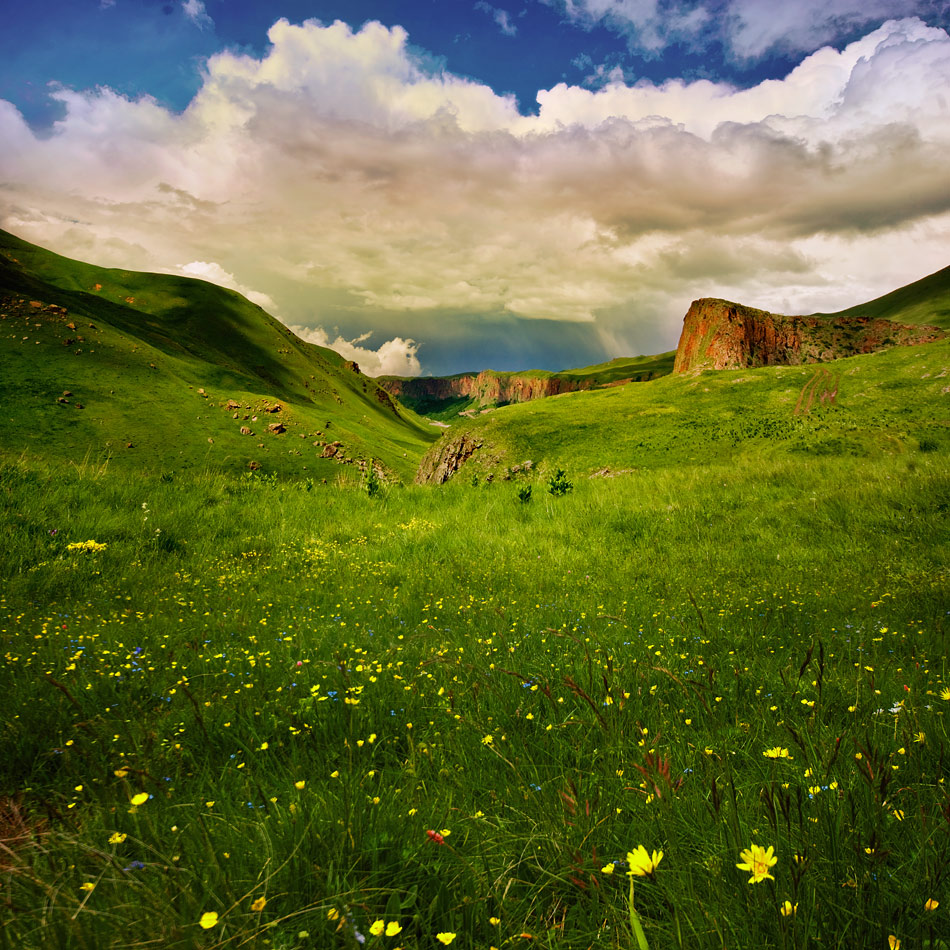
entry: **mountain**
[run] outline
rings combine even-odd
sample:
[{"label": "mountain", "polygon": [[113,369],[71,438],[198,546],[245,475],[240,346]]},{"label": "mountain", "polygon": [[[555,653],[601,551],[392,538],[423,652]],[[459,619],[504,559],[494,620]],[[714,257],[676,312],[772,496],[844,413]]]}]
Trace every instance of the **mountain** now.
[{"label": "mountain", "polygon": [[608,362],[578,369],[570,369],[557,372],[534,370],[511,372],[498,372],[490,370],[439,377],[378,377],[377,382],[405,405],[431,418],[448,420],[505,405],[571,392],[589,390],[651,380],[672,372],[674,353],[670,352],[661,355],[614,359]]},{"label": "mountain", "polygon": [[75,462],[173,471],[188,468],[255,471],[327,479],[363,466],[371,457],[379,470],[393,478],[409,478],[436,432],[334,351],[304,342],[274,318],[236,292],[193,278],[103,268],[62,257],[0,230],[0,453],[52,457]]}]

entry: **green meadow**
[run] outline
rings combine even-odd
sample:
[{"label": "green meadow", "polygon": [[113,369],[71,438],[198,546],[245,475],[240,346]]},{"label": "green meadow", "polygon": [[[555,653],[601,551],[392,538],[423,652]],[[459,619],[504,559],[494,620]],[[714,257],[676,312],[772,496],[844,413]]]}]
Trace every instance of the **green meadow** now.
[{"label": "green meadow", "polygon": [[[196,281],[175,283],[184,304],[160,304],[168,276],[88,272],[13,244],[6,237],[0,471],[0,949],[168,948],[561,950],[950,948],[950,671],[947,657],[950,569],[950,343],[890,350],[815,367],[772,367],[673,377],[502,408],[437,434],[425,420],[376,396],[375,385],[321,349],[290,340],[233,296]],[[216,311],[231,305],[258,343],[253,367],[238,360],[240,341],[204,334],[189,305]],[[482,445],[447,483],[414,485],[411,477],[463,434]],[[247,439],[236,417],[278,399],[287,432]],[[57,341],[65,319],[81,316],[102,335],[82,353]],[[344,432],[349,465],[321,455],[334,432]],[[89,390],[82,410],[57,400],[64,383]],[[149,369],[157,395],[143,411],[135,393]],[[174,316],[182,345],[162,329]]]},{"label": "green meadow", "polygon": [[[573,490],[554,496],[540,475],[528,503],[517,497],[523,483],[382,489],[371,498],[357,481],[326,486],[254,477],[142,477],[82,467],[44,469],[11,461],[0,470],[5,585],[0,601],[3,652],[2,945],[6,947],[357,947],[439,947],[452,938],[457,947],[637,948],[631,897],[648,947],[886,947],[891,934],[906,947],[945,947],[950,890],[950,798],[946,784],[950,682],[946,656],[950,491],[945,452],[916,450],[870,458],[744,459],[602,479],[574,478]],[[736,866],[750,847],[775,848],[770,877],[754,882]],[[664,853],[652,876],[627,876],[627,855],[641,845]]]}]

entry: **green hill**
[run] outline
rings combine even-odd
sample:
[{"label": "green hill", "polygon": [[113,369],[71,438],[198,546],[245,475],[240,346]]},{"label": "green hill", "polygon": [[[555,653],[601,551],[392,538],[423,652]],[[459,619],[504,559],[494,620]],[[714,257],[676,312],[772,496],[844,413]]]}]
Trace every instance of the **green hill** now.
[{"label": "green hill", "polygon": [[868,302],[831,314],[816,314],[816,316],[864,316],[889,319],[898,323],[925,324],[950,329],[950,266],[931,275]]},{"label": "green hill", "polygon": [[440,481],[464,462],[463,477],[509,478],[513,467],[532,462],[528,471],[515,471],[514,477],[536,477],[529,473],[563,468],[575,475],[610,475],[634,470],[700,466],[735,458],[793,454],[825,456],[950,450],[950,341],[943,340],[923,346],[899,347],[829,363],[706,372],[697,377],[667,376],[642,385],[619,387],[508,406],[453,427],[428,454],[420,471],[420,481]]},{"label": "green hill", "polygon": [[326,479],[357,469],[358,461],[372,457],[395,477],[409,477],[435,433],[427,423],[403,407],[334,351],[306,343],[242,295],[198,279],[103,268],[61,257],[0,230],[0,452],[169,471],[197,468],[244,470]]}]

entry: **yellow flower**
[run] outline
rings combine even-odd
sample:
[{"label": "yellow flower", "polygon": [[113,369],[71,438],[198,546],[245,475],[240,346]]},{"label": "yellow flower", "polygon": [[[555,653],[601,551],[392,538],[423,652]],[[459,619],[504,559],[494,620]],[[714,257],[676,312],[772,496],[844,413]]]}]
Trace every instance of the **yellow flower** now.
[{"label": "yellow flower", "polygon": [[453,942],[456,937],[456,933],[452,932],[441,932],[436,935],[436,939],[442,944],[447,946]]},{"label": "yellow flower", "polygon": [[124,833],[114,832],[108,840],[110,844],[119,844],[125,841],[128,835]]},{"label": "yellow flower", "polygon": [[327,912],[327,919],[331,921],[338,920],[340,916],[339,912],[334,908],[330,908]]},{"label": "yellow flower", "polygon": [[218,912],[204,912],[199,920],[199,926],[204,929],[211,929],[217,924],[219,917]]},{"label": "yellow flower", "polygon": [[382,919],[378,919],[370,925],[369,931],[372,936],[380,936],[384,932],[385,924]]},{"label": "yellow flower", "polygon": [[889,950],[900,950],[901,944],[901,940],[892,934],[888,936],[888,944]]},{"label": "yellow flower", "polygon": [[793,903],[786,899],[781,906],[780,909],[782,916],[786,917],[794,915],[797,911],[798,903]]},{"label": "yellow flower", "polygon": [[386,925],[385,934],[388,938],[399,934],[402,930],[401,925],[396,921],[391,921]]},{"label": "yellow flower", "polygon": [[294,787],[298,790],[302,790],[305,786],[306,783],[305,780],[299,780],[294,783]]},{"label": "yellow flower", "polygon": [[130,801],[133,806],[138,806],[143,804],[149,799],[149,794],[145,792],[141,792],[133,796]]},{"label": "yellow flower", "polygon": [[[494,916],[489,918],[489,923],[495,926],[500,925],[500,918]],[[613,867],[613,865],[610,866]]]},{"label": "yellow flower", "polygon": [[950,687],[945,687],[940,694],[941,698],[946,701],[950,701]]},{"label": "yellow flower", "polygon": [[935,911],[939,905],[939,901],[931,898],[926,901],[924,905],[924,909],[929,912]]},{"label": "yellow flower", "polygon": [[601,872],[608,875],[613,874],[616,866],[612,863],[606,865],[601,868]]},{"label": "yellow flower", "polygon": [[653,876],[655,870],[662,859],[663,852],[654,850],[651,857],[646,850],[643,845],[639,845],[635,851],[627,853],[628,874],[635,876]]},{"label": "yellow flower", "polygon": [[251,905],[250,909],[254,912],[259,912],[263,910],[266,904],[266,899],[262,896],[255,900]]},{"label": "yellow flower", "polygon": [[739,852],[743,862],[736,865],[738,869],[750,872],[751,876],[748,883],[757,883],[767,879],[775,880],[768,870],[777,863],[777,859],[774,855],[774,849],[772,845],[766,849],[753,843],[750,848]]},{"label": "yellow flower", "polygon": [[774,759],[783,758],[790,759],[794,758],[790,754],[788,749],[777,746],[767,750],[762,754],[766,757]]},{"label": "yellow flower", "polygon": [[86,882],[80,885],[81,890],[89,892],[93,890],[96,885],[91,882]]}]

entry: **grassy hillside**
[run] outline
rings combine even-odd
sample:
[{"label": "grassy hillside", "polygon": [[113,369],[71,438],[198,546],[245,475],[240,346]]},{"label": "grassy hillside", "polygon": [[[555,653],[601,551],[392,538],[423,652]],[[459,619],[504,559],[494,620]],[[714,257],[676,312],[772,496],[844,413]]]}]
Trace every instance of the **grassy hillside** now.
[{"label": "grassy hillside", "polygon": [[[208,467],[236,471],[255,463],[262,472],[328,478],[341,473],[338,461],[321,458],[327,442],[343,443],[336,455],[354,459],[373,457],[399,476],[408,475],[433,435],[431,427],[394,401],[332,351],[303,342],[263,310],[236,293],[196,279],[102,268],[61,257],[0,231],[0,444],[3,452],[169,471]],[[267,426],[280,422],[286,432],[274,436]]]},{"label": "grassy hillside", "polygon": [[833,314],[817,314],[821,316],[865,316],[885,318],[900,323],[930,325],[950,329],[950,266],[920,280],[870,301]]},{"label": "grassy hillside", "polygon": [[708,465],[744,454],[754,458],[836,456],[870,457],[883,453],[950,450],[950,342],[943,341],[925,346],[899,348],[818,365],[774,367],[704,373],[698,377],[669,376],[636,386],[625,386],[505,407],[452,428],[430,452],[427,461],[465,433],[484,444],[466,464],[467,476],[503,475],[508,467],[530,459],[542,468],[563,468],[582,476],[607,468],[614,471]]}]

